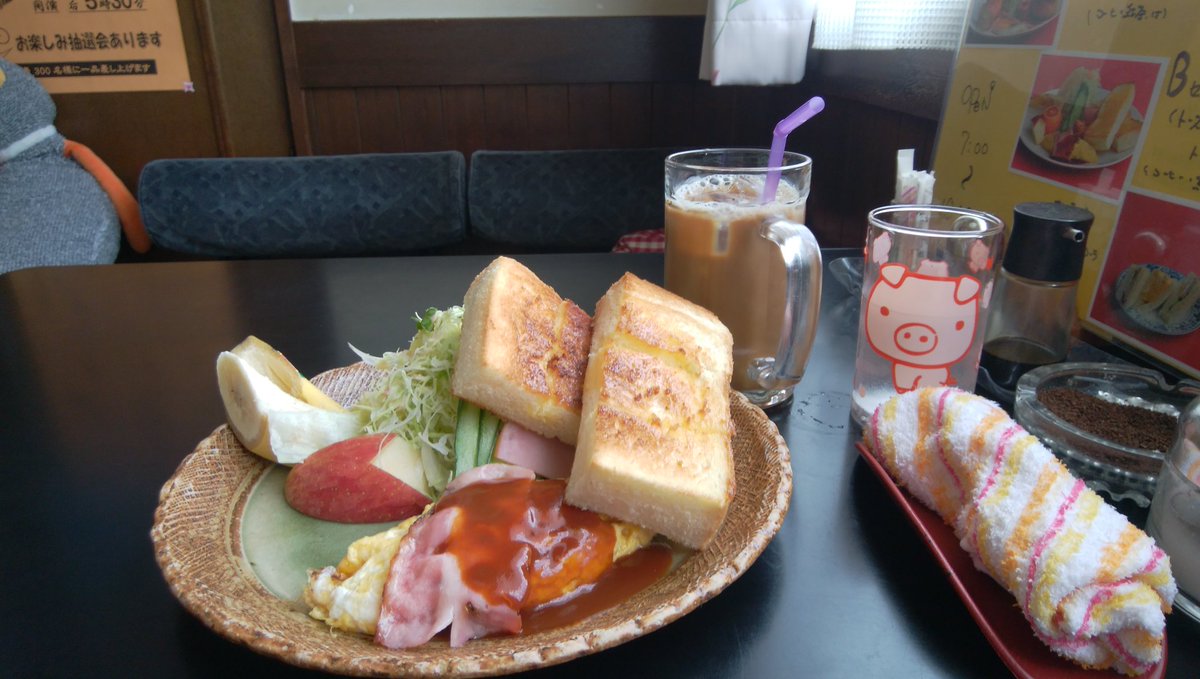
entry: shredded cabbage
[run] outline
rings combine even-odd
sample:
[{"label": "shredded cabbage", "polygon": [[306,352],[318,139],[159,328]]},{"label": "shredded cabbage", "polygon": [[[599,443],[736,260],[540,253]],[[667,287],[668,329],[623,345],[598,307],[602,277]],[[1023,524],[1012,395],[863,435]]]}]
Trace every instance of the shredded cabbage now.
[{"label": "shredded cabbage", "polygon": [[393,433],[420,448],[426,480],[439,495],[444,489],[453,469],[453,449],[458,399],[450,393],[450,377],[460,342],[463,310],[461,306],[453,306],[443,310],[432,308],[414,317],[418,328],[407,350],[387,353],[380,357],[371,356],[351,346],[364,362],[387,373],[377,386],[363,395],[353,408],[365,419],[365,433]]}]

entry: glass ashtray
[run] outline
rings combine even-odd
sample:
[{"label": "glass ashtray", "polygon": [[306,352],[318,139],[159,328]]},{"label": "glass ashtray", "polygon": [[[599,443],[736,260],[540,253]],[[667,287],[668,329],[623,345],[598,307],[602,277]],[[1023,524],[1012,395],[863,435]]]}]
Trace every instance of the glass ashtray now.
[{"label": "glass ashtray", "polygon": [[1200,382],[1182,380],[1171,386],[1158,371],[1123,364],[1071,362],[1043,366],[1026,373],[1017,384],[1015,399],[1016,419],[1025,429],[1036,436],[1062,460],[1069,470],[1094,490],[1106,494],[1115,501],[1131,500],[1141,507],[1148,507],[1154,491],[1159,469],[1175,435],[1175,424],[1186,405],[1200,393]]}]

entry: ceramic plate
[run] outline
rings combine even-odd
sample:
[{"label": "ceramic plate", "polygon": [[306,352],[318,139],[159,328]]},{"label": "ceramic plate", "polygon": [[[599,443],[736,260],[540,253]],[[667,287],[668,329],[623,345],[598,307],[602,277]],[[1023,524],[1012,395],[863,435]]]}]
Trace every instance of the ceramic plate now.
[{"label": "ceramic plate", "polygon": [[[1021,679],[1095,679],[1125,676],[1113,671],[1102,672],[1086,669],[1055,654],[1035,636],[1029,622],[1024,618],[1013,597],[987,574],[975,568],[968,553],[961,548],[953,530],[935,513],[910,496],[896,484],[886,470],[860,442],[857,446],[860,454],[910,520],[946,574],[953,587],[989,642],[1013,675]],[[1150,671],[1140,676],[1144,679],[1159,679],[1164,676],[1167,659],[1167,645],[1164,637],[1162,660]]]},{"label": "ceramic plate", "polygon": [[[304,605],[291,594],[303,585],[303,568],[336,564],[351,540],[376,531],[376,526],[343,526],[308,520],[273,498],[284,475],[276,466],[244,450],[226,425],[199,443],[162,488],[151,534],[158,562],[173,593],[189,611],[222,636],[294,665],[343,674],[366,676],[478,676],[510,673],[560,663],[629,641],[678,619],[718,593],[743,574],[778,531],[788,510],[792,486],[790,454],[774,423],[736,392],[730,406],[736,433],[733,443],[737,492],[726,519],[714,541],[705,550],[692,553],[666,576],[621,604],[572,625],[535,634],[484,638],[454,650],[440,637],[418,648],[398,651],[374,645],[368,637],[336,631],[306,614]],[[351,403],[379,374],[362,363],[322,374],[312,381],[341,403]]]},{"label": "ceramic plate", "polygon": [[[1115,152],[1109,151],[1099,152],[1097,162],[1091,163],[1079,163],[1067,162],[1053,157],[1040,145],[1035,140],[1032,129],[1034,118],[1041,113],[1041,109],[1034,106],[1028,106],[1025,114],[1020,135],[1020,141],[1031,153],[1043,161],[1059,167],[1078,170],[1096,169],[1111,166],[1124,160],[1132,155],[1137,145],[1124,152]],[[1134,120],[1143,121],[1142,114],[1134,108],[1130,108],[1131,114]],[[1109,90],[1102,90],[1106,95]],[[1045,93],[1052,94],[1057,90]]]}]

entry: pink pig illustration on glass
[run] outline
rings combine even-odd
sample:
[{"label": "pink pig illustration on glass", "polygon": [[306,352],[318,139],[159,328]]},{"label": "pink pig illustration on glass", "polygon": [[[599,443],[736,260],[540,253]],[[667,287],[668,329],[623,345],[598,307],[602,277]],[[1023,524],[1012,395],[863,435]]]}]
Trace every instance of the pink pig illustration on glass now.
[{"label": "pink pig illustration on glass", "polygon": [[949,368],[967,354],[975,335],[981,288],[979,281],[969,276],[948,277],[910,271],[904,264],[887,264],[881,267],[879,278],[870,291],[865,319],[867,339],[872,349],[892,363],[893,384],[896,392],[902,393],[923,387],[955,385]]}]

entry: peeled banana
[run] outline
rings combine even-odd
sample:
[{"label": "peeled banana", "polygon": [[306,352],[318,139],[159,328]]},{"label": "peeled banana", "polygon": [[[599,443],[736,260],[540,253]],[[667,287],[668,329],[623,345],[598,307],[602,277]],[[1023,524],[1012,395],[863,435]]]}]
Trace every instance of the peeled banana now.
[{"label": "peeled banana", "polygon": [[330,444],[361,434],[362,426],[358,416],[344,409],[300,375],[281,354],[257,338],[250,337],[232,351],[221,352],[216,364],[219,387],[229,423],[235,435],[248,450],[274,462],[293,464],[301,462],[314,452]]},{"label": "peeled banana", "polygon": [[327,410],[344,411],[342,407],[300,374],[284,355],[266,342],[254,336],[250,335],[230,351],[246,361],[258,372],[266,376],[283,391],[307,403]]}]

